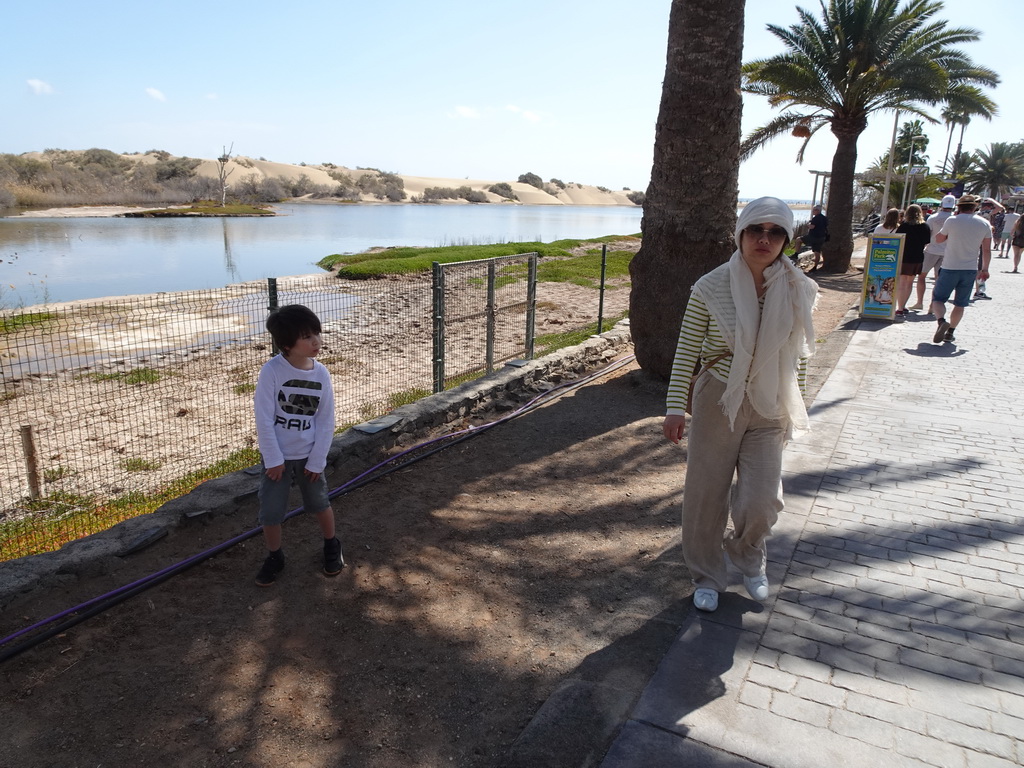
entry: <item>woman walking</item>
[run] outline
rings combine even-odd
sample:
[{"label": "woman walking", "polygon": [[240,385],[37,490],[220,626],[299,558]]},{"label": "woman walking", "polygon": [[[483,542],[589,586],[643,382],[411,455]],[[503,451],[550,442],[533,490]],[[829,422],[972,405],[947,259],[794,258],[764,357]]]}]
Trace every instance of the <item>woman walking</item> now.
[{"label": "woman walking", "polygon": [[[677,444],[685,432],[685,412],[691,412],[682,518],[682,551],[695,585],[694,604],[699,610],[714,611],[727,584],[726,554],[742,574],[745,588],[753,599],[761,601],[769,596],[765,541],[784,506],[781,485],[782,448],[794,430],[807,428],[808,420],[802,397],[807,358],[812,354],[815,339],[811,316],[818,286],[781,254],[793,233],[793,213],[785,203],[771,196],[750,202],[740,214],[735,234],[738,247],[728,262],[701,277],[693,287],[681,327],[669,388],[663,434]],[[698,358],[708,369],[690,385]],[[725,532],[731,515],[734,529]]]},{"label": "woman walking", "polygon": [[881,222],[875,228],[873,234],[891,234],[896,231],[900,223],[901,215],[901,211],[896,208],[890,208]]},{"label": "woman walking", "polygon": [[924,260],[924,250],[931,240],[931,229],[925,221],[921,207],[914,203],[907,207],[904,220],[896,229],[896,233],[905,234],[902,264],[899,278],[897,318],[905,318],[908,313],[907,304],[913,289],[915,279],[922,271]]}]

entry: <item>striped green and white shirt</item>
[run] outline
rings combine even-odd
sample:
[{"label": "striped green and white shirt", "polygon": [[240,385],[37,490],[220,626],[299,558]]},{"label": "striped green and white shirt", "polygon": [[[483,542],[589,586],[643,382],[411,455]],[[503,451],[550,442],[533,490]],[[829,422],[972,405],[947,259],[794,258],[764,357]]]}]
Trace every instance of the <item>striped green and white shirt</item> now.
[{"label": "striped green and white shirt", "polygon": [[[701,367],[719,355],[731,351],[723,337],[717,323],[700,297],[695,292],[690,298],[681,326],[667,394],[667,414],[681,415],[685,413],[691,380],[697,369],[698,359]],[[717,362],[707,374],[727,383],[733,355],[729,354]],[[806,393],[806,380],[807,358],[800,358],[798,365],[798,383],[801,393]],[[758,303],[763,309],[763,296]]]}]

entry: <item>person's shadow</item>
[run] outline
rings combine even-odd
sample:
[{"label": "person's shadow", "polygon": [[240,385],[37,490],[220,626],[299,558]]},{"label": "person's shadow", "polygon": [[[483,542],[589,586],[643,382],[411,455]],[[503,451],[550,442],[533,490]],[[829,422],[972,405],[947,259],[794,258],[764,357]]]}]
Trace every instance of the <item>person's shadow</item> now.
[{"label": "person's shadow", "polygon": [[967,353],[968,350],[961,348],[954,342],[947,342],[940,345],[926,342],[920,342],[916,348],[905,348],[905,352],[910,355],[922,357],[939,358],[950,358],[960,356]]}]

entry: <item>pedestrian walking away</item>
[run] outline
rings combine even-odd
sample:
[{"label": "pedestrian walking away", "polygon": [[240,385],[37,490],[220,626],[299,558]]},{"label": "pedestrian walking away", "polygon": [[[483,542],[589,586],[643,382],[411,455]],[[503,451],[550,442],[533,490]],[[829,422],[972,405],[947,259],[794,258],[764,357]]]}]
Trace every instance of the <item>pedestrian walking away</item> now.
[{"label": "pedestrian walking away", "polygon": [[[694,606],[703,611],[714,611],[727,584],[727,558],[741,573],[749,596],[761,602],[770,595],[766,567],[766,541],[784,505],[781,482],[783,446],[795,430],[806,430],[808,419],[802,396],[807,361],[816,343],[811,315],[818,286],[782,254],[793,233],[793,212],[778,198],[764,197],[747,204],[740,215],[735,232],[737,247],[729,261],[701,277],[694,285],[683,318],[668,390],[664,437],[677,444],[685,434],[687,410],[692,413],[687,448],[687,463],[682,512],[682,551],[695,586]],[[694,369],[699,359],[703,372],[694,379]],[[734,527],[726,531],[730,516]]]},{"label": "pedestrian walking away", "polygon": [[890,208],[881,222],[874,229],[873,234],[891,234],[895,233],[901,221],[901,211],[897,208]]},{"label": "pedestrian walking away", "polygon": [[[985,281],[989,277],[992,231],[987,221],[976,213],[980,199],[976,195],[965,194],[957,202],[957,213],[946,220],[935,238],[937,242],[946,244],[943,263],[934,287],[932,297],[932,311],[937,321],[937,328],[933,336],[933,342],[954,341],[954,331],[959,326],[965,307],[969,306],[971,293],[975,280]],[[945,317],[946,303],[953,296],[953,306],[948,322]],[[979,248],[981,253],[981,269],[978,268]]]},{"label": "pedestrian walking away", "polygon": [[[928,217],[927,221],[930,231],[930,240],[924,251],[924,260],[916,284],[916,303],[908,308],[912,310],[924,310],[924,300],[926,288],[926,280],[929,273],[936,277],[945,251],[945,243],[937,243],[936,237],[946,219],[953,215],[956,204],[956,198],[952,195],[947,195],[942,198],[940,210]],[[931,310],[929,301],[928,311],[930,315]]]},{"label": "pedestrian walking away", "polygon": [[1013,230],[1011,234],[1011,246],[1013,253],[1013,268],[1011,273],[1019,273],[1019,265],[1021,258],[1022,249],[1024,249],[1024,217],[1020,217],[1016,222]]},{"label": "pedestrian walking away", "polygon": [[1009,258],[1012,247],[1011,240],[1017,224],[1021,217],[1016,211],[1007,211],[1003,216],[1003,226],[1001,232],[998,236],[999,242],[999,252],[1000,258]]},{"label": "pedestrian walking away", "polygon": [[924,260],[924,250],[931,238],[931,228],[925,223],[922,208],[918,205],[912,204],[907,207],[905,220],[897,227],[896,232],[905,235],[904,248],[897,294],[898,298],[897,319],[904,319],[908,313],[907,303],[913,289],[915,277],[920,274]]}]

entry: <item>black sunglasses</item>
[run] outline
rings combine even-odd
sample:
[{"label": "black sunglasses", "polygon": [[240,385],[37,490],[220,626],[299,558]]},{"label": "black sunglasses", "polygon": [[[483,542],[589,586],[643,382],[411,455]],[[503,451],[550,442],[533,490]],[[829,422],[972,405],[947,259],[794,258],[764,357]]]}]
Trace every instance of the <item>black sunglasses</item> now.
[{"label": "black sunglasses", "polygon": [[770,240],[777,241],[781,241],[789,237],[786,230],[780,227],[772,227],[767,229],[754,225],[744,228],[743,232],[748,236],[755,239],[759,239],[763,236],[767,236]]}]

